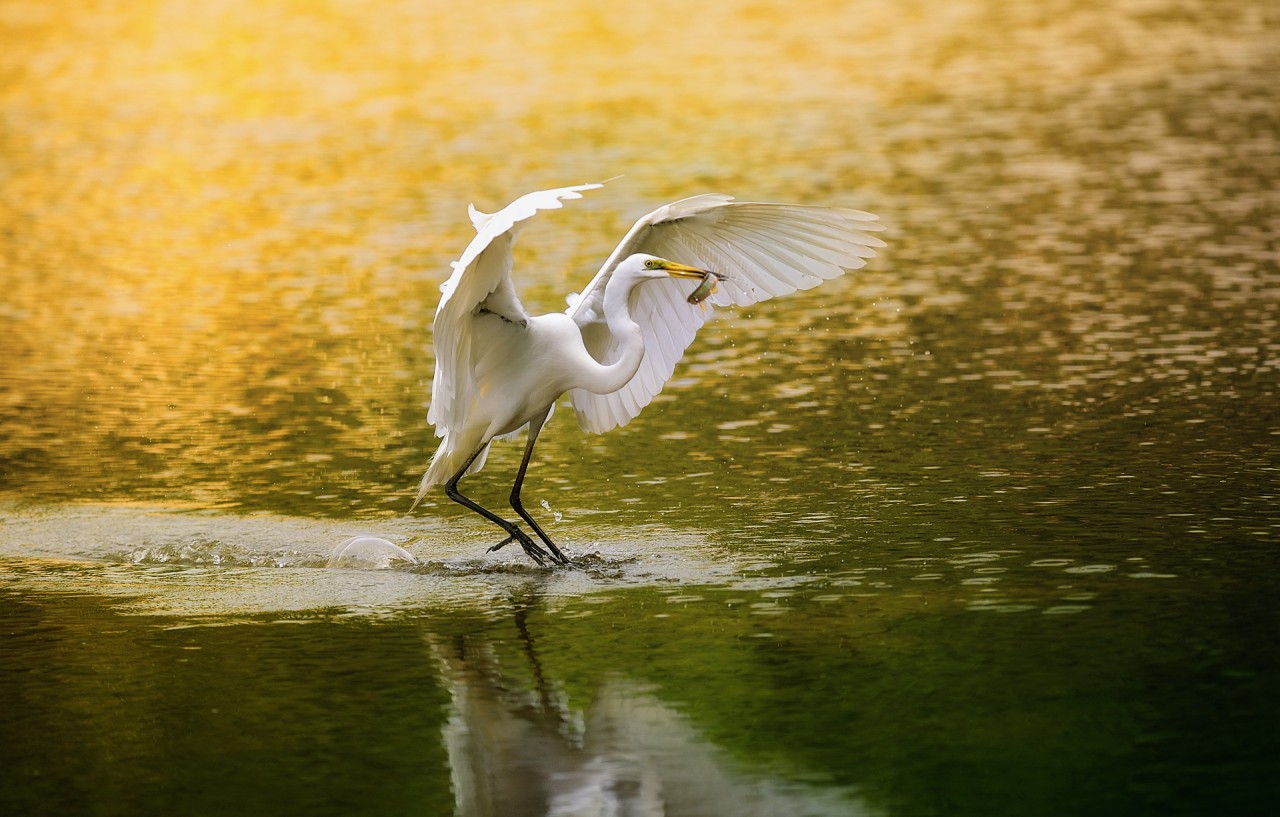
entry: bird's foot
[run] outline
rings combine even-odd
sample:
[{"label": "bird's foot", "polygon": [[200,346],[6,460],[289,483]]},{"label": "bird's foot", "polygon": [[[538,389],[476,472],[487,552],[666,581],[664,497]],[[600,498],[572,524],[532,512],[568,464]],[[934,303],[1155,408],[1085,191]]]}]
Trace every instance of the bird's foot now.
[{"label": "bird's foot", "polygon": [[546,566],[546,558],[552,558],[542,547],[537,544],[526,534],[517,530],[502,541],[488,549],[488,552],[495,552],[514,541],[518,541],[525,553],[540,566]]},{"label": "bird's foot", "polygon": [[569,566],[573,564],[571,560],[547,537],[544,542],[550,550],[549,556],[553,562],[563,566]]},{"label": "bird's foot", "polygon": [[516,539],[514,536],[509,536],[499,543],[489,548],[486,552],[494,552],[499,550]]}]

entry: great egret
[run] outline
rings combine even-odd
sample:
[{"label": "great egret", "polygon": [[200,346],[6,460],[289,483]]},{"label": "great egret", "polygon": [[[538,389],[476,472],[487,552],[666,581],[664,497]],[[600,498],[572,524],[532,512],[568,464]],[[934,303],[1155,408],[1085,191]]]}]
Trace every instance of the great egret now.
[{"label": "great egret", "polygon": [[[413,508],[432,487],[443,483],[446,496],[498,525],[508,536],[492,552],[515,540],[536,563],[570,561],[521,504],[520,493],[536,439],[559,397],[568,392],[582,430],[600,434],[629,422],[659,393],[708,314],[702,299],[716,306],[746,305],[814,286],[865,264],[883,242],[868,232],[882,229],[872,214],[838,207],[742,202],[717,194],[696,195],[661,207],[638,220],[565,313],[531,316],[519,301],[511,278],[513,241],[522,223],[541,210],[555,209],[602,184],[587,184],[528,193],[493,215],[468,208],[476,234],[443,284],[432,331],[436,363],[428,420],[443,439],[421,482]],[[511,521],[458,493],[458,481],[482,468],[492,441],[528,428],[528,438],[509,501],[546,549]],[[697,279],[695,288],[680,279]]]}]

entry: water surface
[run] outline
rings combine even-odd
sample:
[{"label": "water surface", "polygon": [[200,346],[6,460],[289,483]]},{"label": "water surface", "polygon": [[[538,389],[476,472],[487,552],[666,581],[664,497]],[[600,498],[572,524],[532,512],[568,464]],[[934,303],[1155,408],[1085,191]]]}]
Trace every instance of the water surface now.
[{"label": "water surface", "polygon": [[[1265,813],[1277,794],[1278,443],[1280,134],[1275,13],[1267,3],[870,2],[809,4],[653,3],[622,17],[575,0],[513,8],[408,4],[95,3],[78,8],[0,1],[0,458],[0,804],[23,814],[607,814],[985,815]],[[492,211],[526,190],[625,176],[529,226],[517,251],[522,295],[533,309],[559,310],[638,215],[690,193],[854,206],[881,214],[890,248],[865,269],[808,293],[722,315],[705,328],[664,392],[632,425],[602,437],[582,435],[564,410],[543,433],[524,496],[580,569],[544,572],[509,550],[486,555],[494,530],[438,496],[406,513],[436,439],[424,422],[432,370],[429,324],[441,281],[469,238],[466,203]],[[386,569],[329,568],[331,549],[359,535],[385,537],[418,560]],[[507,444],[469,490],[499,508],[522,446]]]}]

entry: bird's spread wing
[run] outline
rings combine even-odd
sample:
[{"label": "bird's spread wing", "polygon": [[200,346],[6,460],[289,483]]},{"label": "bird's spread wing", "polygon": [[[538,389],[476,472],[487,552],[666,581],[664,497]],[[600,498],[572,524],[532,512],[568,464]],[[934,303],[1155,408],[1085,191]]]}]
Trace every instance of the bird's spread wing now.
[{"label": "bird's spread wing", "polygon": [[[684,199],[655,210],[637,222],[567,312],[580,326],[589,352],[603,363],[612,362],[620,352],[605,326],[604,289],[615,267],[633,253],[646,253],[727,275],[707,302],[714,305],[746,305],[811,287],[863,265],[885,243],[868,233],[882,229],[872,214],[845,208],[733,201],[733,197],[711,194]],[[642,328],[646,355],[635,377],[619,391],[604,396],[576,389],[569,392],[581,428],[598,434],[629,422],[659,393],[709,312],[685,301],[695,285],[674,279],[648,282],[632,293],[631,316]]]},{"label": "bird's spread wing", "polygon": [[528,193],[495,214],[483,214],[471,207],[468,212],[477,234],[453,266],[453,273],[440,287],[442,294],[433,325],[433,336],[436,364],[428,421],[435,426],[437,436],[444,436],[462,423],[461,414],[469,403],[474,385],[470,364],[472,336],[469,321],[478,309],[495,314],[514,323],[522,323],[529,317],[518,298],[511,280],[512,246],[521,223],[541,210],[561,208],[563,200],[578,199],[583,191],[599,188],[601,184],[587,184]]}]

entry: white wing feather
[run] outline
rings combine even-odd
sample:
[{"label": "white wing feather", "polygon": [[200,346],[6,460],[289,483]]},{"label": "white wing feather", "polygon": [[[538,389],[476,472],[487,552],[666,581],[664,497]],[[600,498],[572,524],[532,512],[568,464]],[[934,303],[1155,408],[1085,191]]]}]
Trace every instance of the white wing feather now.
[{"label": "white wing feather", "polygon": [[442,294],[433,325],[433,340],[436,364],[428,421],[435,426],[437,436],[445,438],[452,429],[461,427],[475,387],[472,376],[470,319],[479,306],[517,324],[529,317],[517,296],[511,279],[512,259],[511,248],[521,223],[541,210],[561,208],[563,200],[579,199],[583,191],[600,188],[601,184],[586,184],[528,193],[493,215],[481,213],[470,206],[469,214],[477,234],[453,266],[453,274],[439,287]]},{"label": "white wing feather", "polygon": [[[611,363],[620,351],[604,327],[603,291],[617,264],[634,253],[645,253],[726,274],[707,304],[744,306],[813,286],[864,265],[884,243],[868,233],[882,229],[872,214],[845,208],[733,201],[731,196],[707,194],[681,200],[657,209],[637,222],[567,312],[580,325],[588,349],[600,362]],[[576,389],[569,392],[581,428],[599,434],[629,422],[660,392],[697,332],[711,312],[685,302],[694,285],[673,280],[649,282],[632,292],[631,313],[644,335],[645,355],[639,371],[623,389],[603,396]]]}]

